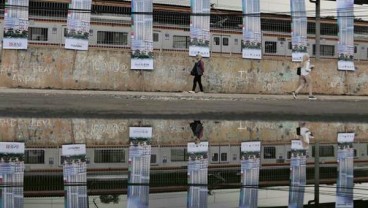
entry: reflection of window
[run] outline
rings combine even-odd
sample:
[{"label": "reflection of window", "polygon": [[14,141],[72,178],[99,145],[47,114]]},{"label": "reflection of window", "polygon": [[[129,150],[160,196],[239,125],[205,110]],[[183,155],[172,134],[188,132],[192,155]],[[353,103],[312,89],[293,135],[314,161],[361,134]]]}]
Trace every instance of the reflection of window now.
[{"label": "reflection of window", "polygon": [[[334,148],[331,144],[330,146],[320,146],[319,149],[319,157],[334,157]],[[315,146],[313,146],[312,149],[312,156],[315,157]]]},{"label": "reflection of window", "polygon": [[238,39],[234,39],[234,45],[238,45]]},{"label": "reflection of window", "polygon": [[276,157],[276,148],[274,147],[264,147],[264,159],[275,159]]},{"label": "reflection of window", "polygon": [[214,153],[212,156],[212,161],[218,161],[219,158],[217,157],[219,157],[218,154],[219,153]]},{"label": "reflection of window", "polygon": [[288,49],[291,50],[292,50],[292,42],[288,42]]},{"label": "reflection of window", "polygon": [[223,46],[228,46],[229,44],[229,38],[226,37],[226,39],[224,36],[223,41]]},{"label": "reflection of window", "polygon": [[271,41],[266,41],[265,44],[265,52],[268,53],[277,53],[277,42]]},{"label": "reflection of window", "polygon": [[28,30],[29,34],[28,35],[28,40],[39,41],[48,41],[48,28],[41,28],[33,27],[29,27]]},{"label": "reflection of window", "polygon": [[97,163],[124,163],[125,161],[125,151],[122,149],[117,149],[115,150],[95,150],[94,153],[94,162]]},{"label": "reflection of window", "polygon": [[358,46],[354,46],[354,53],[357,53],[357,50]]},{"label": "reflection of window", "polygon": [[[335,54],[335,46],[331,45],[320,45],[320,55],[323,56],[334,56]],[[315,47],[315,43],[313,46],[313,55],[316,55]]]},{"label": "reflection of window", "polygon": [[186,161],[188,160],[187,155],[186,149],[171,149],[171,161],[174,162]]},{"label": "reflection of window", "polygon": [[221,161],[227,161],[227,153],[221,153]]},{"label": "reflection of window", "polygon": [[159,42],[159,33],[153,33],[153,42]]},{"label": "reflection of window", "polygon": [[151,154],[151,163],[156,163],[157,161],[156,162],[157,158],[157,155],[155,154]]},{"label": "reflection of window", "polygon": [[220,45],[220,38],[218,37],[214,37],[214,44],[216,45]]},{"label": "reflection of window", "polygon": [[45,151],[43,150],[26,150],[25,153],[25,163],[28,164],[44,164],[44,159]]},{"label": "reflection of window", "polygon": [[124,32],[116,32],[102,31],[98,31],[97,34],[97,44],[101,44],[118,45],[127,45],[128,43],[128,33]]},{"label": "reflection of window", "polygon": [[184,48],[189,48],[190,38],[189,36],[175,36],[174,34],[173,39],[173,48],[181,48],[186,49]]}]

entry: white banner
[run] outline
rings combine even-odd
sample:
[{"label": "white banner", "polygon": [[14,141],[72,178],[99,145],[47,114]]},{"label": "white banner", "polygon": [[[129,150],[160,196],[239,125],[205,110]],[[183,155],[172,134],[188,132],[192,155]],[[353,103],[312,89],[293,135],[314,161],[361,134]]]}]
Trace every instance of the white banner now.
[{"label": "white banner", "polygon": [[250,59],[262,59],[262,35],[261,31],[260,8],[260,0],[242,0],[243,10],[243,30],[242,53],[242,57]]},{"label": "white banner", "polygon": [[354,60],[354,0],[337,0],[337,8],[338,24],[339,30],[338,37],[339,35],[338,52],[338,70],[342,70],[355,71]]},{"label": "white banner", "polygon": [[69,9],[67,19],[67,32],[65,35],[65,49],[84,50],[88,50],[88,44],[90,25],[90,18],[91,6],[92,0],[72,0],[72,2],[69,6]]},{"label": "white banner", "polygon": [[84,144],[72,144],[70,145],[62,145],[62,156],[66,156],[79,155],[85,155],[86,153],[86,145]]},{"label": "white banner", "polygon": [[304,55],[304,54],[308,53],[307,48],[307,20],[306,13],[305,0],[290,0],[291,9],[292,23],[292,34],[291,32],[292,40],[292,61],[297,62],[301,62]]},{"label": "white banner", "polygon": [[3,49],[27,49],[28,39],[28,12],[29,0],[5,0],[4,21],[4,28]]},{"label": "white banner", "polygon": [[206,152],[208,151],[208,147],[209,143],[207,142],[201,142],[198,144],[197,144],[193,142],[187,144],[187,152],[190,153]]},{"label": "white banner", "polygon": [[191,10],[192,14],[190,18],[191,19],[190,24],[190,35],[189,52],[189,56],[195,56],[199,54],[203,57],[210,57],[209,45],[210,41],[210,0],[191,0]]},{"label": "white banner", "polygon": [[305,149],[303,147],[302,141],[298,140],[292,140],[291,143],[291,149],[294,150],[301,150]]},{"label": "white banner", "polygon": [[129,127],[129,138],[152,138],[152,127]]},{"label": "white banner", "polygon": [[0,142],[0,153],[7,153],[20,154],[24,154],[25,150],[25,145],[24,143],[12,142]]},{"label": "white banner", "polygon": [[338,137],[337,139],[338,143],[350,142],[354,142],[355,133],[338,133]]},{"label": "white banner", "polygon": [[131,44],[131,69],[153,70],[153,14],[152,16],[153,8],[153,4],[152,0],[131,0],[132,21]]},{"label": "white banner", "polygon": [[261,149],[261,142],[259,141],[256,141],[252,142],[242,142],[241,145],[241,152],[248,152],[253,151],[251,152],[259,151],[260,153]]}]

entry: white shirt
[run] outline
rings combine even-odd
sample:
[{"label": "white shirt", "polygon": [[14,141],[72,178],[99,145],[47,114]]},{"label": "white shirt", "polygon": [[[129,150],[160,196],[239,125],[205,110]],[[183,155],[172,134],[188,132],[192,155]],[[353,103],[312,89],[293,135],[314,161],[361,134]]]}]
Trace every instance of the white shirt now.
[{"label": "white shirt", "polygon": [[311,66],[310,61],[311,60],[307,60],[304,66],[301,67],[301,75],[304,76],[308,75],[311,71],[312,64]]}]

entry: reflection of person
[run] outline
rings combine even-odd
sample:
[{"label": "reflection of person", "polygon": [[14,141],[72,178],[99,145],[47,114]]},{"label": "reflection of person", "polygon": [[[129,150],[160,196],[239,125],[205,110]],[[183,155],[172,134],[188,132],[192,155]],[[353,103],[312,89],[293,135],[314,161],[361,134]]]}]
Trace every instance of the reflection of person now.
[{"label": "reflection of person", "polygon": [[199,53],[196,57],[196,61],[193,70],[194,68],[194,73],[193,86],[191,91],[188,92],[193,93],[195,93],[196,85],[197,81],[200,89],[200,92],[203,93],[203,87],[201,82],[201,78],[204,72],[204,63],[200,54]]},{"label": "reflection of person", "polygon": [[312,80],[310,74],[311,71],[314,66],[310,64],[310,59],[308,54],[303,55],[303,59],[300,66],[301,68],[301,73],[299,79],[299,84],[298,88],[294,91],[293,90],[292,94],[295,100],[296,99],[299,92],[306,84],[308,86],[309,94],[309,98],[310,100],[314,100],[318,99],[312,94]]},{"label": "reflection of person", "polygon": [[314,138],[312,132],[306,127],[306,123],[302,122],[300,125],[300,133],[302,144],[304,149],[309,149],[310,139],[313,139]]},{"label": "reflection of person", "polygon": [[203,126],[201,122],[202,121],[197,120],[194,120],[191,124],[190,122],[190,127],[194,135],[199,141],[203,136]]}]

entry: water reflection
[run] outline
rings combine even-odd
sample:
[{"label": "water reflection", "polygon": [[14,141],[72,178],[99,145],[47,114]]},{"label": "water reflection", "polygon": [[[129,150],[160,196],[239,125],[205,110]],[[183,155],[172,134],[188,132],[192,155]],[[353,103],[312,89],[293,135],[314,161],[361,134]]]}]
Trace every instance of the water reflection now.
[{"label": "water reflection", "polygon": [[[319,157],[320,202],[335,204],[341,196],[345,205],[354,199],[354,207],[364,202],[357,199],[366,199],[368,188],[365,184],[368,180],[368,130],[368,123],[333,123],[281,121],[275,122],[257,121],[167,120],[124,119],[78,119],[0,118],[0,137],[2,142],[21,142],[25,143],[24,198],[24,207],[64,207],[65,198],[63,174],[62,145],[69,144],[86,144],[87,183],[88,203],[90,207],[132,207],[131,203],[139,201],[140,205],[150,207],[187,207],[190,201],[196,202],[196,207],[286,207],[293,203],[306,204],[314,199],[314,158]],[[352,133],[354,140],[346,147],[338,143],[339,134]],[[242,148],[242,142],[258,142],[260,150]],[[208,144],[206,154],[198,153],[204,151],[196,150],[203,143]],[[291,149],[293,139],[299,143],[299,150]],[[137,129],[138,136],[131,133],[132,129]],[[303,191],[294,189],[296,183]],[[145,136],[140,133],[146,133],[151,134]]]}]

